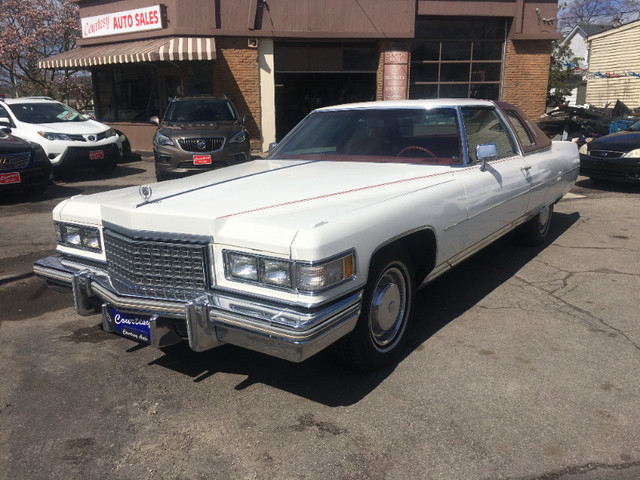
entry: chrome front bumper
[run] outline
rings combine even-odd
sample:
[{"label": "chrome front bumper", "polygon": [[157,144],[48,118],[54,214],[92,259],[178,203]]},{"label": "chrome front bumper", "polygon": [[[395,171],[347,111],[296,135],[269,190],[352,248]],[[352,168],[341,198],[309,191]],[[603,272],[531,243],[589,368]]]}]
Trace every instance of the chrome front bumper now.
[{"label": "chrome front bumper", "polygon": [[72,288],[76,312],[81,315],[93,315],[97,305],[102,304],[104,330],[111,332],[115,330],[107,305],[114,306],[118,311],[150,315],[150,343],[158,348],[181,342],[172,325],[173,320],[185,320],[189,347],[195,351],[204,351],[225,343],[232,344],[295,362],[301,362],[323,349],[353,330],[360,314],[362,302],[362,292],[358,291],[331,304],[317,308],[304,308],[249,298],[227,293],[207,292],[200,297],[187,302],[149,298],[119,293],[112,285],[107,271],[98,267],[86,265],[58,256],[51,256],[34,262],[34,273],[50,282]]}]

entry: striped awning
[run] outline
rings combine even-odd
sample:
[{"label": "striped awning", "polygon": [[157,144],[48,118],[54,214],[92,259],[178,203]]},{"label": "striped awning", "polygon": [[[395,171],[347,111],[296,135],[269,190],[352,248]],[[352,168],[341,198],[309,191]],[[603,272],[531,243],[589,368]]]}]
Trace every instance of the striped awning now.
[{"label": "striped awning", "polygon": [[211,37],[167,37],[156,39],[116,43],[76,48],[72,50],[43,59],[38,62],[39,68],[53,69],[68,68],[84,68],[97,65],[131,63],[162,61],[212,60],[216,59],[215,39]]}]

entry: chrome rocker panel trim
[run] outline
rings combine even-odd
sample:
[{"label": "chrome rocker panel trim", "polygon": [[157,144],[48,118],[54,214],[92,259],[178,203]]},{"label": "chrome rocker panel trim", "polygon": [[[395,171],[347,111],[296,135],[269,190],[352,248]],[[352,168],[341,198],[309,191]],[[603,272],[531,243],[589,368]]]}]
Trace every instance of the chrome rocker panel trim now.
[{"label": "chrome rocker panel trim", "polygon": [[326,306],[312,309],[262,301],[225,293],[208,292],[196,299],[187,302],[123,295],[113,289],[107,272],[99,267],[86,265],[58,256],[51,256],[34,262],[34,273],[48,281],[72,288],[77,313],[84,316],[96,314],[96,305],[102,302],[103,328],[109,332],[116,331],[106,305],[110,305],[123,312],[138,313],[150,316],[150,341],[153,346],[163,347],[182,341],[169,326],[171,319],[185,319],[190,349],[196,351],[204,351],[226,343],[254,350],[294,362],[300,362],[310,357],[353,330],[359,317],[362,306],[362,291],[355,292],[344,298]]}]

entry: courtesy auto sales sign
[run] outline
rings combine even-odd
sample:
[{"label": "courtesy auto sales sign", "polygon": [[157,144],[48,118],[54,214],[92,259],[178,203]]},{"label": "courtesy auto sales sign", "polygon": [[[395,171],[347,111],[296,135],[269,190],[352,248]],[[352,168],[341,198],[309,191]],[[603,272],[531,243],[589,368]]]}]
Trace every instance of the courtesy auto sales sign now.
[{"label": "courtesy auto sales sign", "polygon": [[89,38],[128,33],[159,29],[163,28],[160,4],[154,6],[137,9],[105,14],[96,16],[81,18],[82,38]]}]

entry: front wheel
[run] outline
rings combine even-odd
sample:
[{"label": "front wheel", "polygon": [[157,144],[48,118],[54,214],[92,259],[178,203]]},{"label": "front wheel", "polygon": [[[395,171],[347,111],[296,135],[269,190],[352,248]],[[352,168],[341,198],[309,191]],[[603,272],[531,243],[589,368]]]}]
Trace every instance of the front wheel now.
[{"label": "front wheel", "polygon": [[545,207],[534,217],[519,227],[518,228],[518,236],[520,241],[525,244],[531,246],[539,245],[547,239],[551,223],[554,208],[553,203]]},{"label": "front wheel", "polygon": [[348,364],[364,370],[372,370],[390,364],[399,358],[406,340],[407,327],[412,316],[415,288],[415,281],[413,269],[409,257],[404,249],[394,249],[386,254],[377,256],[371,263],[369,279],[364,292],[362,313],[354,330],[337,344],[337,348],[339,357]]}]

